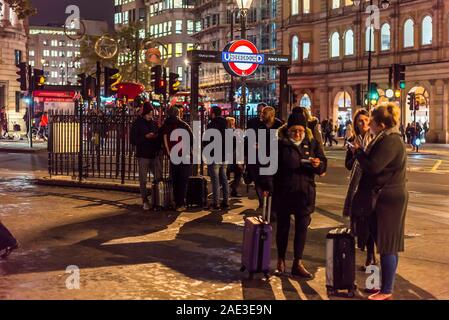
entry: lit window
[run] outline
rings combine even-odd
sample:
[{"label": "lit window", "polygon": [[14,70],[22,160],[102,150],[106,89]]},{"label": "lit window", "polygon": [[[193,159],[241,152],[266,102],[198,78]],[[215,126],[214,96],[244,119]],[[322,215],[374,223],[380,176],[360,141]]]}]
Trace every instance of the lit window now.
[{"label": "lit window", "polygon": [[334,32],[331,37],[331,56],[332,58],[336,57],[340,57],[340,37],[338,32]]},{"label": "lit window", "polygon": [[432,43],[433,34],[432,17],[430,16],[425,16],[422,22],[422,45],[431,45]]},{"label": "lit window", "polygon": [[310,0],[303,0],[303,14],[309,14],[310,12]]},{"label": "lit window", "polygon": [[354,53],[354,34],[352,30],[353,29],[350,29],[346,31],[345,36],[345,55],[353,55]]},{"label": "lit window", "polygon": [[404,27],[404,48],[414,47],[414,23],[412,19],[409,19],[405,22]]},{"label": "lit window", "polygon": [[381,31],[381,51],[390,50],[391,42],[391,36],[390,25],[387,23],[386,23],[382,26]]},{"label": "lit window", "polygon": [[299,40],[297,36],[294,36],[292,39],[291,51],[292,59],[293,61],[297,61],[299,58]]},{"label": "lit window", "polygon": [[332,3],[332,9],[336,9],[340,7],[340,0],[333,0]]},{"label": "lit window", "polygon": [[298,3],[299,5],[299,0],[291,0],[291,15],[295,15],[299,14],[299,8]]},{"label": "lit window", "polygon": [[310,57],[310,43],[303,43],[303,60],[308,60]]}]

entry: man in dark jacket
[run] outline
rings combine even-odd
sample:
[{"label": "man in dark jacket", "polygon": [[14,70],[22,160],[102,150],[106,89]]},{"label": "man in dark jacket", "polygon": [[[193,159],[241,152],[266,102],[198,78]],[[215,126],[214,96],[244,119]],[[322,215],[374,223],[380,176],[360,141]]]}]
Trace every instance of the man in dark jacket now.
[{"label": "man in dark jacket", "polygon": [[321,148],[311,134],[307,135],[307,120],[303,113],[293,113],[288,120],[288,136],[280,138],[278,146],[278,170],[274,177],[274,189],[273,193],[274,207],[277,214],[277,232],[276,239],[278,251],[278,272],[285,273],[285,260],[290,228],[290,220],[292,213],[295,217],[294,262],[292,268],[292,274],[307,278],[313,277],[305,268],[302,263],[303,252],[305,245],[308,227],[311,221],[311,215],[315,209],[316,188],[314,180],[315,175],[321,175],[327,171],[327,160]]},{"label": "man in dark jacket", "polygon": [[[254,152],[257,156],[257,164],[248,164],[247,169],[252,181],[254,181],[255,187],[259,202],[259,209],[263,208],[263,192],[269,190],[267,191],[272,191],[273,187],[271,178],[266,176],[261,176],[260,173],[261,164],[259,160],[259,154],[260,144],[264,143],[266,148],[265,149],[268,157],[270,154],[270,130],[278,130],[283,124],[281,120],[275,117],[275,108],[267,106],[262,110],[261,119],[261,124],[255,131],[257,141],[255,146],[248,146],[248,152]],[[260,130],[266,131],[266,141],[259,141],[259,137],[258,134]]]},{"label": "man in dark jacket", "polygon": [[225,209],[229,208],[229,186],[226,173],[227,171],[227,165],[225,162],[226,149],[225,148],[225,134],[227,126],[227,122],[222,116],[222,109],[218,107],[211,108],[210,117],[211,120],[206,129],[214,129],[219,131],[222,139],[221,149],[221,159],[216,159],[215,153],[210,155],[215,158],[207,161],[208,165],[208,173],[211,178],[213,196],[212,209],[216,210],[220,209],[220,206],[218,205],[220,193],[220,186],[222,187],[223,193],[223,200],[221,203],[221,209]]},{"label": "man in dark jacket", "polygon": [[[170,156],[172,149],[180,143],[181,147],[177,156],[184,156],[181,164],[175,164],[172,158],[170,158],[170,173],[173,185],[173,190],[176,208],[177,209],[182,209],[185,205],[188,179],[192,172],[192,158],[193,136],[192,130],[187,123],[180,119],[180,110],[176,107],[171,107],[168,111],[168,116],[163,125],[160,131],[163,138],[164,151],[167,156]],[[189,142],[180,138],[176,141],[171,141],[170,137],[173,131],[179,129],[186,130],[190,137]]]},{"label": "man in dark jacket", "polygon": [[147,184],[148,174],[150,171],[154,177],[154,183],[162,179],[162,166],[160,157],[158,157],[158,152],[160,149],[160,145],[157,134],[158,132],[158,127],[156,121],[153,120],[153,108],[147,102],[143,107],[141,116],[139,116],[133,124],[131,130],[131,143],[136,146],[136,156],[138,160],[139,170],[140,193],[142,197],[144,210],[150,210],[150,206],[148,200]]}]

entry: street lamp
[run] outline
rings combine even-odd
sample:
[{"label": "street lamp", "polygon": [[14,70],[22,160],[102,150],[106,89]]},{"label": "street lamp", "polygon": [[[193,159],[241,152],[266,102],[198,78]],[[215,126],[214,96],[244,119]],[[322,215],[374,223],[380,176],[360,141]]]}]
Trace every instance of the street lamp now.
[{"label": "street lamp", "polygon": [[[237,0],[237,4],[239,9],[241,26],[241,39],[246,39],[246,28],[247,16],[253,0]],[[242,93],[242,102],[240,112],[240,124],[242,130],[245,126],[245,114],[247,101],[246,92],[246,80],[244,76],[241,83]]]},{"label": "street lamp", "polygon": [[[373,22],[370,15],[368,18],[370,22],[369,32],[368,53],[368,85],[367,90],[369,95],[371,92],[371,84],[372,62],[372,37],[374,32],[373,31]],[[378,5],[380,5],[383,9],[387,9],[390,5],[390,1],[388,0],[378,0]],[[355,6],[359,6],[361,2],[360,0],[353,0],[353,5]],[[370,6],[373,6],[373,0],[370,0]],[[370,108],[370,104],[368,102],[368,109]]]}]

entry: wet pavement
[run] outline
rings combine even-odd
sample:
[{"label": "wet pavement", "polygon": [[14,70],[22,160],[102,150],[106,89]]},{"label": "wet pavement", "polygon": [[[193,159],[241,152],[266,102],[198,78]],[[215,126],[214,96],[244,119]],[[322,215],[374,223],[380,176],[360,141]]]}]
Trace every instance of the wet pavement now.
[{"label": "wet pavement", "polygon": [[[12,254],[8,260],[0,262],[0,299],[266,299],[321,300],[342,298],[327,297],[325,285],[325,236],[330,229],[347,223],[341,216],[347,175],[338,159],[332,161],[328,177],[318,180],[317,212],[313,216],[305,252],[305,264],[316,277],[308,281],[295,278],[274,276],[267,282],[260,276],[250,281],[239,269],[244,216],[256,214],[257,201],[251,188],[249,198],[233,199],[229,212],[210,212],[206,211],[149,213],[141,211],[139,195],[130,193],[34,185],[32,179],[45,172],[45,157],[28,155],[3,155],[0,160],[7,167],[0,169],[0,218],[20,240],[21,248]],[[410,176],[411,199],[406,226],[406,252],[401,254],[395,293],[395,299],[449,299],[449,290],[446,280],[449,276],[449,197],[448,175],[413,172]],[[73,273],[66,273],[68,266],[77,266],[80,271],[80,289],[69,289]],[[368,275],[357,270],[357,283],[359,287],[356,298],[362,299],[368,296],[362,292]],[[272,246],[272,268],[276,265],[276,248]],[[364,261],[364,254],[357,252],[358,266]],[[292,243],[289,244],[288,267],[292,258]]]}]

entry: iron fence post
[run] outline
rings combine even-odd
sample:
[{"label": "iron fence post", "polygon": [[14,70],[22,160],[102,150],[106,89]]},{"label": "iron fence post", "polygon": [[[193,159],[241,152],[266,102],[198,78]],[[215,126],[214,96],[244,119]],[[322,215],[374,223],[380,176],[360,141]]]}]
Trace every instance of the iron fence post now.
[{"label": "iron fence post", "polygon": [[83,103],[80,104],[78,101],[77,110],[78,108],[79,122],[79,138],[78,167],[78,176],[79,182],[82,182],[83,172],[83,117]]}]

